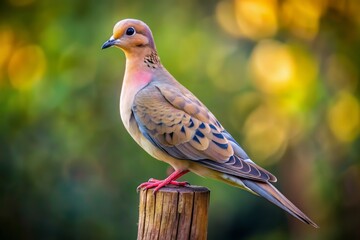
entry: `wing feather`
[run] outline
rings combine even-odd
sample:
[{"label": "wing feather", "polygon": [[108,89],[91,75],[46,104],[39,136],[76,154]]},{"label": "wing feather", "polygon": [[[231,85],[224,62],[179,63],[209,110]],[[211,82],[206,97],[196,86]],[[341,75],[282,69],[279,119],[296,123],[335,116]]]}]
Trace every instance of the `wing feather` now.
[{"label": "wing feather", "polygon": [[195,161],[214,170],[241,177],[263,181],[276,181],[276,179],[272,174],[253,163],[241,147],[221,125],[214,116],[200,101],[181,85],[177,86],[173,86],[169,84],[159,84],[151,83],[135,95],[132,111],[141,133],[156,146],[175,158]]}]

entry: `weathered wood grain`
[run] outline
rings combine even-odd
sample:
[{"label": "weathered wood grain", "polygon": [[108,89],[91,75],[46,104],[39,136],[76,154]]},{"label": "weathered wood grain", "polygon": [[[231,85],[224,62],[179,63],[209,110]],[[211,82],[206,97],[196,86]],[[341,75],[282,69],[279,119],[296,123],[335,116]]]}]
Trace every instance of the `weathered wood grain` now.
[{"label": "weathered wood grain", "polygon": [[155,194],[153,193],[153,189],[145,190],[140,190],[139,216],[138,231],[138,240],[199,240],[207,239],[208,207],[209,206],[210,192],[207,188],[195,186],[178,187],[174,186],[168,186],[161,189]]}]

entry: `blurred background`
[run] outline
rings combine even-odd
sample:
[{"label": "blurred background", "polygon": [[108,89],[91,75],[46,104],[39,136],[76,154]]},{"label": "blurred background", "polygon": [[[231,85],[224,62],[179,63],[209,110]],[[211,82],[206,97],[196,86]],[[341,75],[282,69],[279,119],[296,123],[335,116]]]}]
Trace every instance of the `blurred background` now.
[{"label": "blurred background", "polygon": [[360,0],[295,0],[147,1],[85,1],[5,0],[0,2],[0,239],[135,239],[137,233],[138,201],[137,186],[151,177],[166,178],[167,165],[153,159],[137,146],[122,126],[119,115],[118,104],[125,62],[124,54],[118,49],[101,50],[101,46],[112,34],[113,25],[120,19],[137,18],[146,22],[152,29],[162,62],[173,75],[201,99],[240,143],[255,162],[273,172],[280,180],[275,185],[322,228],[314,229],[305,225],[259,197],[215,181],[190,174],[183,178],[195,185],[206,186],[212,190],[209,224],[209,239],[360,239],[360,105],[359,101],[360,33]]}]

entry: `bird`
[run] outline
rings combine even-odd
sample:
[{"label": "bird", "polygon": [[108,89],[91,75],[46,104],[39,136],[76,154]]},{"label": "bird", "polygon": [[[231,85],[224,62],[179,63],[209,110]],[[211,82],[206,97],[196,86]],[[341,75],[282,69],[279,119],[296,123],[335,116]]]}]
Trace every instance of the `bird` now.
[{"label": "bird", "polygon": [[160,61],[151,30],[143,21],[135,19],[125,19],[115,23],[112,36],[102,45],[102,49],[113,47],[119,48],[124,52],[126,59],[125,68],[120,97],[120,113],[121,119],[126,129],[134,140],[149,154],[156,159],[170,164],[174,170],[165,180],[152,179],[139,185],[138,189],[149,189],[154,188],[154,193],[166,185],[172,185],[185,186],[188,182],[180,182],[176,180],[190,171],[201,176],[216,179],[231,185],[248,191],[264,198],[276,205],[301,221],[318,229],[317,224],[308,217],[280,192],[273,184],[277,179],[273,174],[253,162],[239,144],[200,100],[169,73]]}]

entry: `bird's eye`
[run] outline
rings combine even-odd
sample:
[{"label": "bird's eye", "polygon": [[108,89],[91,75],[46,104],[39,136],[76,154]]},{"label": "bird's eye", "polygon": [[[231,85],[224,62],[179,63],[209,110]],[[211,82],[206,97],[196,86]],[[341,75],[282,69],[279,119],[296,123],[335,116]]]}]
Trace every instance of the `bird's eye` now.
[{"label": "bird's eye", "polygon": [[134,28],[133,27],[129,27],[126,31],[126,35],[131,36],[135,34],[136,32]]}]

